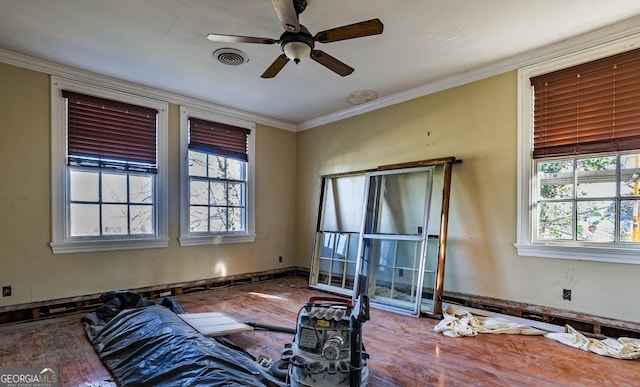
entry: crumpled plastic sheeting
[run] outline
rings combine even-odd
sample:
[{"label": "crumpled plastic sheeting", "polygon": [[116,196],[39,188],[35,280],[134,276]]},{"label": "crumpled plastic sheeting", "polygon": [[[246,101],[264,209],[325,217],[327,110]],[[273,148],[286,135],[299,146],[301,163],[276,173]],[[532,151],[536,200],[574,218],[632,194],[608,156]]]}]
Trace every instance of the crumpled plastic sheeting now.
[{"label": "crumpled plastic sheeting", "polygon": [[448,310],[443,312],[443,319],[434,328],[435,332],[440,332],[449,337],[475,336],[480,333],[503,334],[544,335],[548,332],[541,330],[526,325],[513,322],[503,318],[491,317],[473,316],[469,311],[450,307]]},{"label": "crumpled plastic sheeting", "polygon": [[555,332],[547,333],[545,337],[582,350],[593,352],[600,355],[629,360],[640,358],[640,339],[622,337],[617,339],[609,338],[601,340],[586,337],[570,326],[566,324],[564,333]]},{"label": "crumpled plastic sheeting", "polygon": [[245,351],[222,340],[207,338],[186,323],[175,314],[183,309],[175,302],[165,301],[160,305],[156,305],[131,292],[107,293],[103,300],[105,304],[93,312],[82,318],[87,335],[104,364],[111,372],[119,386],[146,386],[163,387],[186,386],[232,386],[237,387],[254,386],[283,387],[285,384],[272,375]]}]

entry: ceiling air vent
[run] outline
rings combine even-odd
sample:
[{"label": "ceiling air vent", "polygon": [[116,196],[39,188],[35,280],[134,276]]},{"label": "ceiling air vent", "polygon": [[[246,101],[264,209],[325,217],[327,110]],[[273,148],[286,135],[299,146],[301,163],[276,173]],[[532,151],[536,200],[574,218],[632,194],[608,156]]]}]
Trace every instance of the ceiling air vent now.
[{"label": "ceiling air vent", "polygon": [[240,50],[232,48],[222,48],[213,52],[213,57],[223,64],[228,65],[241,65],[249,60],[248,56]]}]

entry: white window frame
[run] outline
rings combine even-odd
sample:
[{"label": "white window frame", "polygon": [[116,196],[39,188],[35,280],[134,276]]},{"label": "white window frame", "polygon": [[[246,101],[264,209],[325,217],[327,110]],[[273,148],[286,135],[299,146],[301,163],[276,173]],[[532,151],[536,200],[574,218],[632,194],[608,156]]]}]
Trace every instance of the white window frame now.
[{"label": "white window frame", "polygon": [[[255,138],[255,123],[248,121],[186,106],[180,106],[180,234],[179,241],[181,246],[211,245],[233,243],[250,243],[255,242]],[[235,232],[231,233],[208,233],[204,236],[201,232],[191,233],[189,227],[189,180],[188,165],[189,117],[227,124],[242,128],[250,129],[251,133],[247,137],[247,149],[248,161],[246,167],[247,180],[246,185],[246,230],[242,233]]]},{"label": "white window frame", "polygon": [[523,68],[518,70],[518,121],[517,210],[517,241],[515,245],[519,256],[524,256],[618,263],[640,264],[640,251],[635,245],[623,246],[619,244],[615,246],[595,246],[591,243],[544,241],[535,242],[534,212],[536,196],[536,176],[535,163],[532,158],[533,150],[533,91],[529,78],[566,68],[634,49],[640,46],[640,35],[634,35],[585,50]]},{"label": "white window frame", "polygon": [[[126,90],[122,91],[78,81],[52,76],[51,81],[51,159],[52,241],[50,245],[54,254],[122,250],[156,248],[164,248],[168,246],[168,156],[168,103],[134,94]],[[71,239],[69,235],[69,223],[67,205],[70,196],[66,160],[67,145],[66,110],[66,99],[62,97],[62,89],[122,102],[153,108],[158,111],[157,122],[157,172],[154,189],[156,194],[154,211],[157,221],[157,228],[155,236],[144,235],[139,238],[132,236],[124,238],[93,238],[85,240]]]}]

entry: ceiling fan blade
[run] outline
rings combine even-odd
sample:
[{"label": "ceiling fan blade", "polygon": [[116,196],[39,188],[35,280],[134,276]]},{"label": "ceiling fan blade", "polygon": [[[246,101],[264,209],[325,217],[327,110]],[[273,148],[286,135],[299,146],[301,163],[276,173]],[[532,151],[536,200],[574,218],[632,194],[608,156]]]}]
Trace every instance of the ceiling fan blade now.
[{"label": "ceiling fan blade", "polygon": [[261,76],[261,78],[272,78],[276,76],[285,65],[289,62],[289,58],[285,56],[287,55],[282,54],[265,70],[265,71]]},{"label": "ceiling fan blade", "polygon": [[280,20],[283,27],[286,31],[296,33],[300,31],[300,28],[298,20],[298,16],[294,7],[293,0],[272,0],[273,5],[277,15]]},{"label": "ceiling fan blade", "polygon": [[320,50],[313,50],[310,56],[312,59],[329,69],[341,76],[346,76],[352,73],[354,70],[353,68],[342,62],[330,55]]},{"label": "ceiling fan blade", "polygon": [[322,43],[326,43],[355,38],[380,34],[383,32],[383,24],[378,18],[369,20],[327,30],[318,32],[314,37],[315,40]]},{"label": "ceiling fan blade", "polygon": [[235,43],[247,43],[270,44],[278,44],[279,40],[268,38],[256,37],[238,36],[234,35],[212,34],[208,34],[206,38],[214,42]]}]

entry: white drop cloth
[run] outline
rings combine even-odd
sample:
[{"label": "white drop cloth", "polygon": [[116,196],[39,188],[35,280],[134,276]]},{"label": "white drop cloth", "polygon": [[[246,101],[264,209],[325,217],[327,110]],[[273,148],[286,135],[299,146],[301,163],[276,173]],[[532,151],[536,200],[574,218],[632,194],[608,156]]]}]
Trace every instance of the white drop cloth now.
[{"label": "white drop cloth", "polygon": [[622,337],[617,339],[607,338],[601,340],[587,337],[583,335],[570,326],[566,324],[564,333],[551,332],[546,334],[545,337],[582,350],[593,352],[600,355],[612,357],[620,359],[635,359],[640,358],[640,339]]},{"label": "white drop cloth", "polygon": [[434,328],[435,332],[440,332],[449,337],[456,337],[475,336],[481,333],[506,334],[543,335],[548,338],[573,347],[605,356],[621,359],[640,359],[640,339],[622,337],[617,339],[609,338],[601,340],[587,337],[570,326],[566,324],[564,332],[548,332],[522,324],[516,323],[503,318],[493,317],[474,316],[467,310],[450,306],[443,314],[443,319]]},{"label": "white drop cloth", "polygon": [[448,310],[443,312],[444,318],[434,328],[435,332],[440,332],[449,337],[475,336],[479,333],[506,334],[543,335],[548,332],[525,325],[513,322],[503,318],[491,317],[474,316],[467,310],[450,307]]}]

